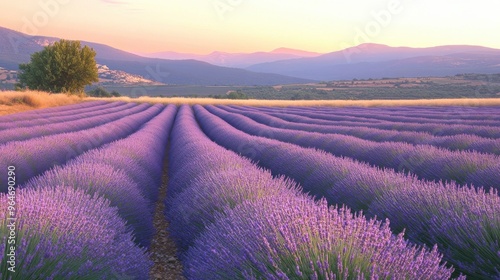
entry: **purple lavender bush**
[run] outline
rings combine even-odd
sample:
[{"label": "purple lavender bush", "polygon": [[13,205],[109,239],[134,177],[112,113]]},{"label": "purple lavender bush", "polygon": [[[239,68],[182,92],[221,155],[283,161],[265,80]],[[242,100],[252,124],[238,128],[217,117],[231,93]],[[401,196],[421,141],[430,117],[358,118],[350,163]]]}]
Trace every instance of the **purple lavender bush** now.
[{"label": "purple lavender bush", "polygon": [[177,109],[174,105],[170,105],[154,118],[145,124],[136,132],[123,139],[108,144],[98,149],[94,149],[70,161],[63,166],[57,166],[39,176],[32,179],[22,187],[35,188],[42,186],[63,184],[74,188],[83,190],[88,194],[101,196],[109,200],[112,206],[117,206],[120,215],[133,228],[137,243],[148,248],[154,231],[152,217],[154,200],[157,196],[161,174],[155,177],[150,172],[157,164],[161,168],[166,147],[166,143]]},{"label": "purple lavender bush", "polygon": [[[410,172],[417,175],[421,178],[432,180],[453,180],[461,184],[474,184],[478,186],[493,187],[499,187],[486,185],[486,180],[477,177],[474,181],[470,179],[471,174],[484,170],[500,161],[499,156],[465,151],[451,151],[427,145],[415,145],[399,142],[384,142],[380,143],[361,139],[355,137],[336,134],[325,134],[293,130],[274,128],[258,123],[245,116],[225,111],[212,106],[206,106],[207,110],[221,118],[236,128],[252,135],[261,136],[310,148],[322,149],[337,156],[348,156],[381,167],[392,168],[399,171]],[[498,174],[486,174],[486,178],[498,176]]]},{"label": "purple lavender bush", "polygon": [[[298,189],[284,179],[272,178],[270,174],[251,165],[244,169],[238,163],[246,160],[212,142],[201,131],[193,116],[192,109],[184,105],[179,111],[172,133],[171,158],[180,159],[181,167],[172,162],[173,175],[179,175],[191,170],[201,173],[194,179],[185,177],[184,182],[179,180],[176,191],[167,193],[167,216],[171,222],[169,230],[187,251],[182,254],[188,279],[284,279],[297,278],[320,279],[348,278],[421,279],[449,279],[453,270],[441,264],[441,256],[435,249],[430,251],[409,245],[401,235],[394,237],[386,224],[367,219],[361,214],[352,215],[348,209],[329,209],[325,200],[316,203],[312,198],[298,193]],[[199,153],[191,153],[194,149]]]},{"label": "purple lavender bush", "polygon": [[193,115],[191,108],[184,106],[179,109],[172,131],[169,159],[170,164],[169,169],[169,182],[168,193],[169,197],[173,197],[181,192],[199,177],[203,177],[206,172],[219,172],[232,171],[240,169],[249,169],[254,166],[250,161],[237,157],[228,157],[224,149],[211,141],[207,137],[200,129]]},{"label": "purple lavender bush", "polygon": [[166,151],[169,136],[175,117],[177,110],[176,105],[169,105],[159,114],[151,120],[143,125],[139,130],[123,139],[108,144],[98,149],[92,150],[76,158],[75,161],[80,162],[90,161],[96,163],[102,163],[110,165],[117,169],[123,170],[138,186],[142,194],[152,202],[157,201],[159,187],[163,170],[163,161]]},{"label": "purple lavender bush", "polygon": [[[0,169],[7,170],[7,166],[16,166],[17,174],[17,183],[22,184],[31,178],[45,171],[58,164],[63,164],[69,160],[87,151],[127,136],[136,131],[145,123],[161,112],[164,106],[157,104],[139,113],[99,126],[86,130],[43,137],[35,138],[30,140],[10,142],[0,147]],[[7,188],[6,177],[0,177],[0,192],[6,192]]]},{"label": "purple lavender bush", "polygon": [[62,106],[39,109],[27,111],[24,112],[0,116],[0,130],[11,127],[11,123],[27,120],[39,119],[44,118],[48,118],[56,116],[60,116],[71,115],[77,113],[84,112],[88,110],[93,110],[101,108],[105,106],[116,106],[116,103],[111,103],[104,101],[92,101],[90,102],[85,102]]},{"label": "purple lavender bush", "polygon": [[472,150],[485,153],[500,154],[500,139],[493,139],[481,137],[476,135],[462,134],[447,136],[437,136],[424,132],[416,132],[376,129],[378,128],[341,126],[333,125],[325,125],[306,123],[296,123],[278,118],[266,113],[250,110],[235,109],[228,106],[216,106],[229,112],[241,114],[250,118],[260,123],[271,127],[322,133],[330,133],[354,136],[362,139],[379,142],[389,141],[400,142],[404,142],[414,144],[430,145],[453,150]]},{"label": "purple lavender bush", "polygon": [[283,195],[277,196],[268,196],[258,200],[244,202],[218,219],[216,223],[210,226],[187,252],[185,265],[187,277],[191,279],[433,279],[449,279],[453,270],[440,264],[441,256],[435,249],[428,251],[408,244],[401,235],[394,236],[386,223],[366,219],[362,214],[352,214],[348,208],[329,208],[324,200],[316,202],[305,196]]},{"label": "purple lavender bush", "polygon": [[138,113],[146,109],[151,106],[147,104],[139,105],[131,104],[122,108],[105,110],[102,112],[90,112],[87,117],[79,115],[75,120],[65,121],[54,121],[46,124],[26,127],[17,127],[0,131],[0,143],[5,144],[12,141],[18,141],[27,140],[32,138],[77,131],[87,129],[120,119],[132,114]]},{"label": "purple lavender bush", "polygon": [[[172,237],[178,240],[179,248],[181,251],[185,251],[207,226],[215,222],[215,218],[217,214],[223,212],[228,208],[233,208],[245,201],[252,201],[265,196],[276,195],[290,191],[294,188],[294,183],[283,178],[274,179],[270,173],[254,167],[250,169],[237,169],[233,171],[226,171],[220,172],[219,170],[206,172],[192,181],[188,187],[173,199],[167,200],[167,204],[170,205],[167,215],[171,223],[177,226],[172,227],[170,232]],[[230,153],[227,158],[231,160],[237,155]]]},{"label": "purple lavender bush", "polygon": [[17,219],[15,244],[16,266],[14,273],[6,270],[6,263],[8,251],[4,251],[8,232],[6,217],[7,209],[7,198],[6,194],[0,194],[0,241],[2,252],[0,256],[1,267],[0,278],[5,279],[148,279],[149,270],[152,264],[145,251],[134,244],[130,231],[123,220],[118,216],[117,209],[111,206],[106,199],[86,194],[82,191],[62,186],[56,187],[46,186],[37,190],[25,189],[17,191],[16,215]]},{"label": "purple lavender bush", "polygon": [[500,197],[494,188],[489,193],[481,189],[476,189],[448,184],[436,185],[416,181],[412,184],[406,184],[388,191],[385,195],[376,198],[369,212],[380,217],[389,219],[395,231],[406,229],[407,237],[411,240],[423,244],[438,244],[440,251],[444,253],[446,259],[452,260],[456,267],[471,277],[477,279],[495,279],[500,278]]},{"label": "purple lavender bush", "polygon": [[455,124],[443,125],[439,123],[411,123],[384,121],[373,122],[373,120],[367,119],[368,121],[361,120],[343,116],[333,118],[329,115],[323,118],[315,118],[314,114],[303,112],[299,113],[283,112],[282,108],[279,112],[270,112],[269,115],[277,117],[287,121],[310,124],[316,124],[340,126],[358,127],[363,128],[367,127],[388,130],[419,132],[425,132],[433,135],[440,136],[464,134],[471,134],[483,137],[496,139],[500,138],[500,127],[495,126]]},{"label": "purple lavender bush", "polygon": [[138,242],[141,246],[148,247],[154,231],[152,217],[153,209],[151,204],[141,193],[138,186],[121,170],[116,170],[112,166],[100,163],[90,161],[84,162],[70,163],[62,167],[56,167],[29,181],[21,188],[36,189],[45,186],[65,185],[67,189],[69,187],[81,190],[90,195],[103,197],[109,200],[111,206],[118,208],[118,214],[132,227]]},{"label": "purple lavender bush", "polygon": [[13,121],[5,123],[0,126],[3,130],[34,127],[37,126],[41,126],[84,119],[98,115],[108,112],[115,112],[136,106],[137,104],[121,102],[114,102],[99,106],[95,106],[87,108],[76,110],[71,110],[49,114],[33,115],[29,118],[25,120],[19,121]]},{"label": "purple lavender bush", "polygon": [[[408,203],[404,191],[415,185],[425,185],[422,191],[428,188],[442,190],[447,196],[428,196],[416,195],[412,197],[418,200],[419,207],[411,208],[412,214],[418,221],[414,222],[402,216],[397,222],[393,222],[393,229],[399,233],[405,226],[410,240],[432,246],[437,243],[440,250],[455,246],[460,247],[459,243],[469,244],[468,250],[464,254],[471,256],[479,256],[475,251],[480,250],[487,252],[486,257],[470,258],[466,260],[455,258],[456,254],[445,254],[445,260],[455,265],[460,272],[470,275],[476,275],[476,271],[469,268],[480,267],[482,263],[487,262],[490,252],[500,252],[500,247],[495,241],[485,246],[484,242],[473,237],[471,231],[480,231],[480,235],[488,236],[487,231],[499,231],[500,226],[495,219],[499,212],[491,211],[492,217],[476,215],[477,211],[473,208],[456,208],[452,205],[460,205],[460,200],[456,202],[459,186],[453,183],[447,183],[443,189],[442,183],[418,180],[415,176],[375,168],[351,159],[335,157],[322,151],[302,148],[291,144],[245,134],[199,106],[195,106],[194,109],[202,128],[214,141],[255,161],[261,166],[272,170],[274,175],[285,175],[294,179],[303,186],[305,191],[318,197],[325,197],[330,204],[337,205],[344,204],[355,210],[367,210],[371,216],[383,217],[390,214],[383,212],[383,203],[375,210],[373,204],[375,200],[391,199],[395,207],[405,208]],[[433,215],[439,215],[439,220],[446,220],[450,217],[446,212],[463,213],[471,218],[456,224],[462,233],[459,239],[455,237],[456,233],[452,231],[436,231],[429,227],[434,216],[425,214],[424,208],[427,204],[440,205],[443,211],[436,211]],[[473,190],[468,193],[477,204],[476,209],[487,208],[490,202],[483,200],[480,189],[476,194]],[[432,241],[425,242],[417,236],[432,235]],[[491,278],[486,269],[483,278]],[[494,261],[493,266],[497,270],[500,264]],[[254,153],[245,153],[249,149],[253,149]],[[478,223],[482,223],[484,227],[478,227]],[[447,246],[440,242],[450,242]],[[242,151],[240,147],[247,147]],[[415,192],[420,191],[416,187]]]},{"label": "purple lavender bush", "polygon": [[214,216],[228,207],[233,207],[245,200],[251,200],[267,195],[278,193],[292,187],[292,183],[284,179],[274,179],[270,173],[259,169],[248,161],[210,141],[201,131],[193,117],[191,109],[186,106],[180,108],[172,134],[170,161],[174,163],[170,169],[170,174],[174,179],[169,181],[167,203],[168,207],[166,214],[172,225],[170,229],[171,236],[176,240],[181,251],[185,251],[192,243],[195,238],[203,231],[205,227],[214,222]]}]

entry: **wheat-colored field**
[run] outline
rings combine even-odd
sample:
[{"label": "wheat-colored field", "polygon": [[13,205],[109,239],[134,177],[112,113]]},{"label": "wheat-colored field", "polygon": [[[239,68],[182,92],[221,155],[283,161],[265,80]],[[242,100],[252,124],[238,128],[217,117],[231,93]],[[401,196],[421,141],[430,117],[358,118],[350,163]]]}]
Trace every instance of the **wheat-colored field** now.
[{"label": "wheat-colored field", "polygon": [[173,98],[147,97],[132,98],[126,97],[116,97],[114,98],[87,98],[87,100],[107,100],[114,101],[137,102],[141,103],[146,102],[151,103],[174,104],[180,105],[183,104],[195,105],[193,104],[208,105],[236,105],[259,106],[277,106],[281,107],[298,106],[330,106],[334,107],[355,106],[367,107],[380,106],[500,106],[500,98],[476,99],[467,98],[461,99],[430,99],[408,100],[256,100],[252,99],[246,100],[217,99],[207,98],[183,98],[179,97]]},{"label": "wheat-colored field", "polygon": [[0,93],[0,115],[5,115],[29,110],[73,104],[79,102],[86,100],[76,96],[69,96],[65,94],[53,94],[37,91],[24,91],[20,92],[14,91],[5,91]]}]

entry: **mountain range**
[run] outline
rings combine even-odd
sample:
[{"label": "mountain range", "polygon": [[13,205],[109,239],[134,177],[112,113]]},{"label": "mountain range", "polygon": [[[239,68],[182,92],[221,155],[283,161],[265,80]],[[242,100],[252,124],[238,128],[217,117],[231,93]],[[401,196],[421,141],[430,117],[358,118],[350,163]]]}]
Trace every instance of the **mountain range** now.
[{"label": "mountain range", "polygon": [[378,44],[363,44],[358,46],[339,51],[329,53],[314,57],[293,59],[256,64],[246,68],[251,71],[280,74],[308,79],[321,80],[365,79],[370,78],[403,77],[449,76],[464,73],[479,73],[483,74],[500,73],[500,50],[478,46],[466,46],[460,45],[431,47],[427,48],[394,47]]},{"label": "mountain range", "polygon": [[[96,62],[113,70],[121,71],[142,77],[146,79],[165,84],[220,85],[272,85],[305,83],[317,81],[364,79],[373,78],[445,76],[467,73],[478,73],[483,74],[500,73],[500,50],[478,46],[453,45],[422,48],[397,47],[368,43],[338,51],[322,54],[285,48],[280,48],[269,52],[237,53],[213,52],[206,55],[173,52],[169,51],[150,54],[133,54],[102,44],[82,41],[83,44],[93,48],[97,53]],[[32,53],[39,51],[45,46],[58,40],[59,38],[39,36],[31,36],[0,27],[0,67],[16,70],[19,64],[28,62]]]},{"label": "mountain range", "polygon": [[245,68],[256,64],[290,59],[321,56],[321,53],[310,52],[286,48],[280,48],[267,52],[239,53],[229,53],[216,51],[206,55],[202,55],[185,53],[181,53],[169,51],[163,52],[139,54],[146,57],[178,60],[187,59],[192,59],[206,62],[214,65],[239,68]]},{"label": "mountain range", "polygon": [[[194,60],[172,60],[144,57],[117,49],[103,44],[81,41],[82,45],[86,45],[97,51],[96,60],[98,64],[106,65],[109,69],[123,71],[135,75],[143,76],[143,78],[166,84],[220,85],[268,85],[302,83],[311,82],[311,80],[285,76],[277,74],[258,73],[243,69],[217,66],[205,62]],[[6,28],[0,27],[0,67],[17,71],[19,64],[29,62],[32,53],[42,50],[44,46],[59,40],[59,38],[40,36],[31,36]]]}]

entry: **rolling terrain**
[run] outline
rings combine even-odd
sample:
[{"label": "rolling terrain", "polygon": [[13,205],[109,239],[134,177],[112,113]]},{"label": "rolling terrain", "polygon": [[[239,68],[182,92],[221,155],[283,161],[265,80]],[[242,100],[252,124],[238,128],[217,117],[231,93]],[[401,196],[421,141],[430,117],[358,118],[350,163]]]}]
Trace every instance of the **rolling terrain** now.
[{"label": "rolling terrain", "polygon": [[272,73],[323,81],[353,79],[373,79],[403,77],[418,77],[445,76],[466,73],[474,73],[487,74],[500,73],[500,50],[477,46],[442,46],[426,48],[392,47],[376,44],[363,44],[358,46],[310,58],[291,59],[252,65],[245,69],[259,72]]},{"label": "rolling terrain", "polygon": [[216,65],[221,66],[240,68],[248,67],[255,64],[289,59],[309,57],[315,57],[321,55],[320,53],[310,52],[286,48],[279,48],[268,52],[240,53],[231,53],[216,51],[206,55],[201,55],[185,53],[179,53],[170,51],[164,52],[143,54],[143,56],[154,58],[172,59],[175,60],[192,59],[202,61]]},{"label": "rolling terrain", "polygon": [[[110,69],[122,71],[161,83],[168,84],[224,85],[271,85],[309,82],[311,80],[291,77],[274,74],[256,73],[248,70],[217,66],[204,62],[193,60],[171,60],[143,57],[101,44],[83,41],[82,44],[92,48],[97,52],[96,60],[98,64],[107,65]],[[19,64],[28,62],[32,53],[42,50],[44,46],[60,39],[59,38],[39,36],[31,36],[5,28],[0,27],[0,67],[10,70],[17,70]]]},{"label": "rolling terrain", "polygon": [[[227,53],[216,51],[207,55],[167,52],[139,55],[134,54],[101,44],[89,42],[82,42],[97,51],[96,61],[116,71],[121,71],[160,83],[182,85],[232,86],[239,85],[243,86],[264,85],[295,84],[319,81],[331,81],[361,79],[374,79],[404,77],[441,77],[467,73],[488,74],[500,73],[500,50],[478,46],[453,45],[424,48],[396,47],[370,43],[324,54],[284,48],[279,48],[269,52],[241,53]],[[0,67],[10,70],[16,70],[19,63],[29,62],[30,54],[59,39],[54,37],[30,36],[15,31],[0,27]]]}]

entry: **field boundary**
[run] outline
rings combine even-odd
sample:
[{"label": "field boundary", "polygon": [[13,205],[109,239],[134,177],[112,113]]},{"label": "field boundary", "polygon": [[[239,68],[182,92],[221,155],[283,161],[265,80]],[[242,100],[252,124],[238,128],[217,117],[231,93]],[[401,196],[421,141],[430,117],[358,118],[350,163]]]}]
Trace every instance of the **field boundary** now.
[{"label": "field boundary", "polygon": [[364,107],[391,106],[500,106],[500,98],[496,98],[474,99],[470,98],[456,99],[428,99],[406,100],[260,100],[254,99],[242,100],[203,98],[185,98],[177,97],[173,98],[163,97],[146,97],[132,98],[128,97],[98,98],[92,97],[85,100],[118,101],[130,102],[170,104],[181,105],[185,104],[190,105],[233,105],[256,106],[269,106],[280,107],[303,106],[317,107],[317,106],[340,107],[347,107],[351,106]]}]

